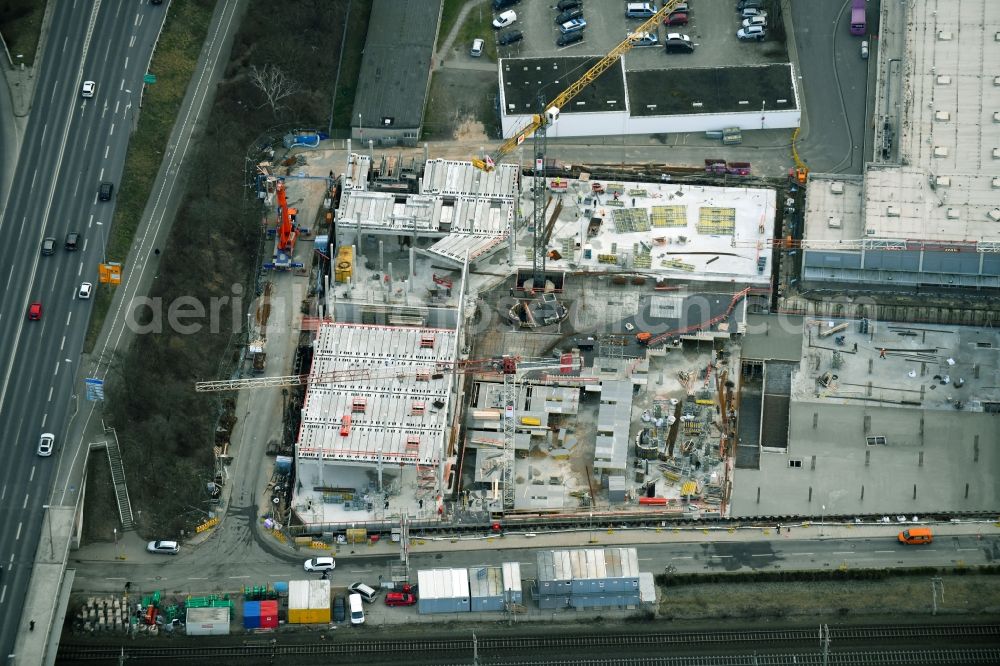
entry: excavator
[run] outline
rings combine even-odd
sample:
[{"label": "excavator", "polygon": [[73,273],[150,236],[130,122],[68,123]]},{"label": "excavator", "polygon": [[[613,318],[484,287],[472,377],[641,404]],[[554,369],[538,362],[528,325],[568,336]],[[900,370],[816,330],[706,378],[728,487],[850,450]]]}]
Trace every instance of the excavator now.
[{"label": "excavator", "polygon": [[651,17],[627,36],[628,37],[594,65],[575,82],[546,105],[542,113],[534,114],[530,122],[513,136],[505,141],[490,155],[472,158],[472,164],[477,168],[488,172],[493,170],[498,162],[513,151],[532,135],[557,121],[561,110],[584,89],[614,65],[621,57],[632,49],[645,34],[656,31],[658,23],[683,1],[681,0],[669,0]]}]

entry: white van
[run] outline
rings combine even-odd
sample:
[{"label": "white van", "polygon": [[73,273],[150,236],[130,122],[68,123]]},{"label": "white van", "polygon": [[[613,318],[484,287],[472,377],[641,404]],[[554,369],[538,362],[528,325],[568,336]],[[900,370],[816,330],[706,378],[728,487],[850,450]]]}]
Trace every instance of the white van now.
[{"label": "white van", "polygon": [[630,18],[651,18],[656,12],[652,2],[629,2],[626,6],[626,16]]},{"label": "white van", "polygon": [[471,57],[481,57],[484,47],[485,43],[484,39],[480,38],[476,38],[473,42],[470,52]]},{"label": "white van", "polygon": [[365,617],[362,598],[360,594],[354,593],[349,595],[349,603],[350,623],[353,625],[360,625],[365,623]]},{"label": "white van", "polygon": [[348,592],[359,594],[366,603],[373,603],[377,596],[377,591],[362,582],[357,582],[351,584],[348,588]]}]

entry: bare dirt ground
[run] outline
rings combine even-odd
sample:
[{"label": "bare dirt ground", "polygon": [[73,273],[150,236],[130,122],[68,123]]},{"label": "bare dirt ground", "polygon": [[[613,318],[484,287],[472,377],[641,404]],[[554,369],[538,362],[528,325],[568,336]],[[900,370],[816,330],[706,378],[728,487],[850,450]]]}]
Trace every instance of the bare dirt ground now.
[{"label": "bare dirt ground", "polygon": [[426,107],[423,140],[452,140],[466,142],[481,141],[487,145],[491,144],[497,132],[494,109],[495,95],[490,89],[490,82],[496,83],[496,72],[459,69],[440,69],[434,73]]}]

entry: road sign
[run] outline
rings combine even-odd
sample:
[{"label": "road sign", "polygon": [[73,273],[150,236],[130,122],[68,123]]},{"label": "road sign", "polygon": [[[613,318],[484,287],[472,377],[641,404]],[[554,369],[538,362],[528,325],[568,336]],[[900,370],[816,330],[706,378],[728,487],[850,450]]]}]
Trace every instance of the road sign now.
[{"label": "road sign", "polygon": [[86,378],[85,380],[87,401],[104,401],[104,395],[103,380],[95,378]]},{"label": "road sign", "polygon": [[144,76],[144,83],[147,84],[151,84],[155,83],[157,79],[155,75],[151,73],[146,73]]}]

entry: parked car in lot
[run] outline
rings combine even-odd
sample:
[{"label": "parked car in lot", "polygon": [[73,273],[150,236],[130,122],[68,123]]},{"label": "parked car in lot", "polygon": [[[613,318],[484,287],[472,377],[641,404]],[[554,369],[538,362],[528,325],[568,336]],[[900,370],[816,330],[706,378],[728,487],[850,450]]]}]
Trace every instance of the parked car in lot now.
[{"label": "parked car in lot", "polygon": [[498,30],[511,26],[517,19],[517,13],[511,10],[503,12],[495,17],[492,23],[493,28]]},{"label": "parked car in lot", "polygon": [[334,598],[333,607],[333,622],[343,622],[346,618],[346,607],[345,598],[339,595]]},{"label": "parked car in lot", "polygon": [[583,12],[581,8],[575,8],[562,12],[556,17],[554,22],[558,24],[562,24],[574,19],[581,18],[583,17]]},{"label": "parked car in lot", "polygon": [[37,455],[44,457],[47,457],[52,455],[54,448],[54,435],[51,433],[42,433],[37,449]]},{"label": "parked car in lot", "polygon": [[387,606],[410,606],[415,604],[417,600],[415,595],[411,593],[399,592],[390,592],[386,594],[385,602]]},{"label": "parked car in lot", "polygon": [[557,47],[565,47],[582,41],[584,37],[583,31],[577,31],[568,33],[562,34],[557,38],[556,43]]},{"label": "parked car in lot", "polygon": [[638,47],[641,46],[655,46],[660,42],[656,33],[642,32],[644,33],[638,33],[638,39],[634,41],[634,46]]},{"label": "parked car in lot", "polygon": [[742,28],[735,33],[740,40],[752,40],[761,41],[765,39],[766,35],[765,27],[760,26],[752,26],[748,27]]},{"label": "parked car in lot", "polygon": [[559,0],[556,6],[556,9],[561,12],[564,11],[582,6],[582,0]]},{"label": "parked car in lot", "polygon": [[763,4],[763,0],[738,0],[736,7],[738,11],[742,11],[748,8],[754,9],[758,9],[762,8]]},{"label": "parked car in lot", "polygon": [[689,36],[678,33],[669,33],[664,41],[664,45],[666,53],[692,53],[694,49],[694,45],[691,41]]},{"label": "parked car in lot", "polygon": [[521,0],[493,0],[492,6],[494,10],[498,10],[505,9],[519,3]]},{"label": "parked car in lot", "polygon": [[369,603],[373,603],[377,596],[377,591],[363,582],[354,582],[348,588],[349,592],[353,594],[357,594],[361,596],[363,600]]},{"label": "parked car in lot", "polygon": [[481,57],[485,44],[485,40],[481,38],[476,38],[473,42],[470,51],[470,56],[475,57]]},{"label": "parked car in lot", "polygon": [[319,557],[310,559],[305,561],[303,567],[306,572],[316,572],[329,571],[335,569],[335,561],[333,557],[325,556],[327,557]]},{"label": "parked car in lot", "polygon": [[670,26],[687,25],[689,21],[689,17],[687,13],[681,12],[673,12],[666,17],[663,21],[664,25]]},{"label": "parked car in lot", "polygon": [[748,27],[757,26],[766,27],[767,21],[766,17],[757,16],[753,16],[743,20],[742,27],[746,28]]},{"label": "parked car in lot", "polygon": [[147,543],[147,551],[151,553],[164,554],[169,554],[176,555],[179,551],[179,546],[178,542],[170,540],[161,540],[157,541],[152,541]]},{"label": "parked car in lot", "polygon": [[560,29],[561,33],[565,34],[573,32],[581,31],[586,27],[587,23],[583,18],[576,18],[560,25]]},{"label": "parked car in lot", "polygon": [[747,8],[742,10],[741,13],[742,18],[758,17],[767,18],[767,12],[761,9],[752,7]]},{"label": "parked car in lot", "polygon": [[359,594],[350,594],[348,598],[350,617],[350,623],[353,625],[360,625],[365,623],[365,617],[362,599]]},{"label": "parked car in lot", "polygon": [[519,42],[523,39],[523,33],[516,30],[503,33],[499,37],[496,43],[500,46],[507,46]]}]

